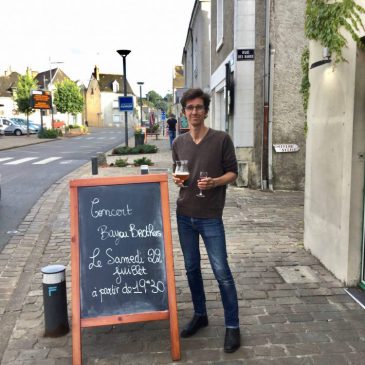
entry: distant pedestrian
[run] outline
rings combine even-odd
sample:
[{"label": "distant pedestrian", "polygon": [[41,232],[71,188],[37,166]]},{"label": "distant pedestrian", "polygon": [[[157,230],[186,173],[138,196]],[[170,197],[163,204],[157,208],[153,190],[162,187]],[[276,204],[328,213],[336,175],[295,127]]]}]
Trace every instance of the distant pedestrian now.
[{"label": "distant pedestrian", "polygon": [[188,179],[178,177],[177,173],[173,175],[174,183],[180,187],[176,210],[179,239],[183,254],[187,278],[191,293],[194,310],[194,314],[191,320],[181,332],[181,337],[189,337],[193,335],[200,329],[208,325],[208,319],[203,281],[201,270],[199,236],[203,239],[214,275],[219,285],[221,299],[223,304],[226,330],[224,345],[224,351],[230,353],[236,351],[240,346],[240,336],[237,293],[234,280],[227,259],[226,239],[222,217],[225,201],[227,185],[235,181],[237,177],[237,162],[233,143],[228,134],[222,131],[217,131],[205,126],[204,121],[208,114],[210,101],[210,96],[199,89],[188,89],[181,98],[181,105],[190,127],[189,131],[177,137],[173,144],[172,153],[174,164],[178,161],[187,161],[188,169]]},{"label": "distant pedestrian", "polygon": [[169,136],[170,144],[170,148],[172,148],[172,144],[176,136],[176,129],[177,121],[174,114],[170,113],[169,118],[167,121]]}]

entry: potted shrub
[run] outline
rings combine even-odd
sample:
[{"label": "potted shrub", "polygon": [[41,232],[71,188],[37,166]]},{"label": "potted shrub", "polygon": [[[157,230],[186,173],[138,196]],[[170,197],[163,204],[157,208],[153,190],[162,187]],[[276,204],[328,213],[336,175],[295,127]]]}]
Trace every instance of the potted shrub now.
[{"label": "potted shrub", "polygon": [[135,142],[135,147],[144,144],[145,136],[145,135],[141,127],[136,127],[134,132]]}]

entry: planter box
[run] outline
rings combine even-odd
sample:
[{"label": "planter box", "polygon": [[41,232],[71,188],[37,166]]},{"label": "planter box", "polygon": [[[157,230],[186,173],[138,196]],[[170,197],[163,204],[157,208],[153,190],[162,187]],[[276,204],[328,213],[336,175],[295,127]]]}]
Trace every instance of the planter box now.
[{"label": "planter box", "polygon": [[143,134],[136,134],[134,135],[135,139],[135,147],[140,145],[144,145],[145,135]]}]

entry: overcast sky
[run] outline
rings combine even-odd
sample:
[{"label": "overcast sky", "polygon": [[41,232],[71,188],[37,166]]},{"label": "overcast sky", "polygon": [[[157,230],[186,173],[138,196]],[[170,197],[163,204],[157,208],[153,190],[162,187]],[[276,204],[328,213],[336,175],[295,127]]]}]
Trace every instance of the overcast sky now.
[{"label": "overcast sky", "polygon": [[143,94],[153,89],[163,96],[172,89],[173,66],[180,65],[190,19],[195,0],[25,0],[1,0],[1,37],[0,76],[10,67],[14,71],[24,74],[27,67],[39,72],[48,70],[50,66],[49,58],[53,62],[64,62],[58,65],[53,64],[52,68],[59,66],[72,80],[82,80],[85,84],[89,78],[95,65],[99,66],[101,73],[123,73],[122,57],[116,53],[116,49],[130,49],[131,53],[126,58],[127,78],[136,94],[139,95],[138,81],[144,81]]}]

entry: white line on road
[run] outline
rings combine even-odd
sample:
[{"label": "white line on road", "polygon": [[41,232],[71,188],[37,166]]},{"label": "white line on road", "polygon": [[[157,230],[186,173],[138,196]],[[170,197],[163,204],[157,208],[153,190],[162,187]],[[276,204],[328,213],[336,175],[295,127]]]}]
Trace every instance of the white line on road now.
[{"label": "white line on road", "polygon": [[15,165],[23,163],[29,161],[36,159],[38,158],[36,157],[27,157],[29,158],[25,158],[9,162],[8,162],[3,165]]},{"label": "white line on road", "polygon": [[40,164],[46,164],[53,161],[60,159],[62,158],[60,157],[52,157],[36,162],[32,163],[37,165]]},{"label": "white line on road", "polygon": [[7,157],[3,158],[0,158],[0,162],[7,161],[13,159],[13,157]]}]

